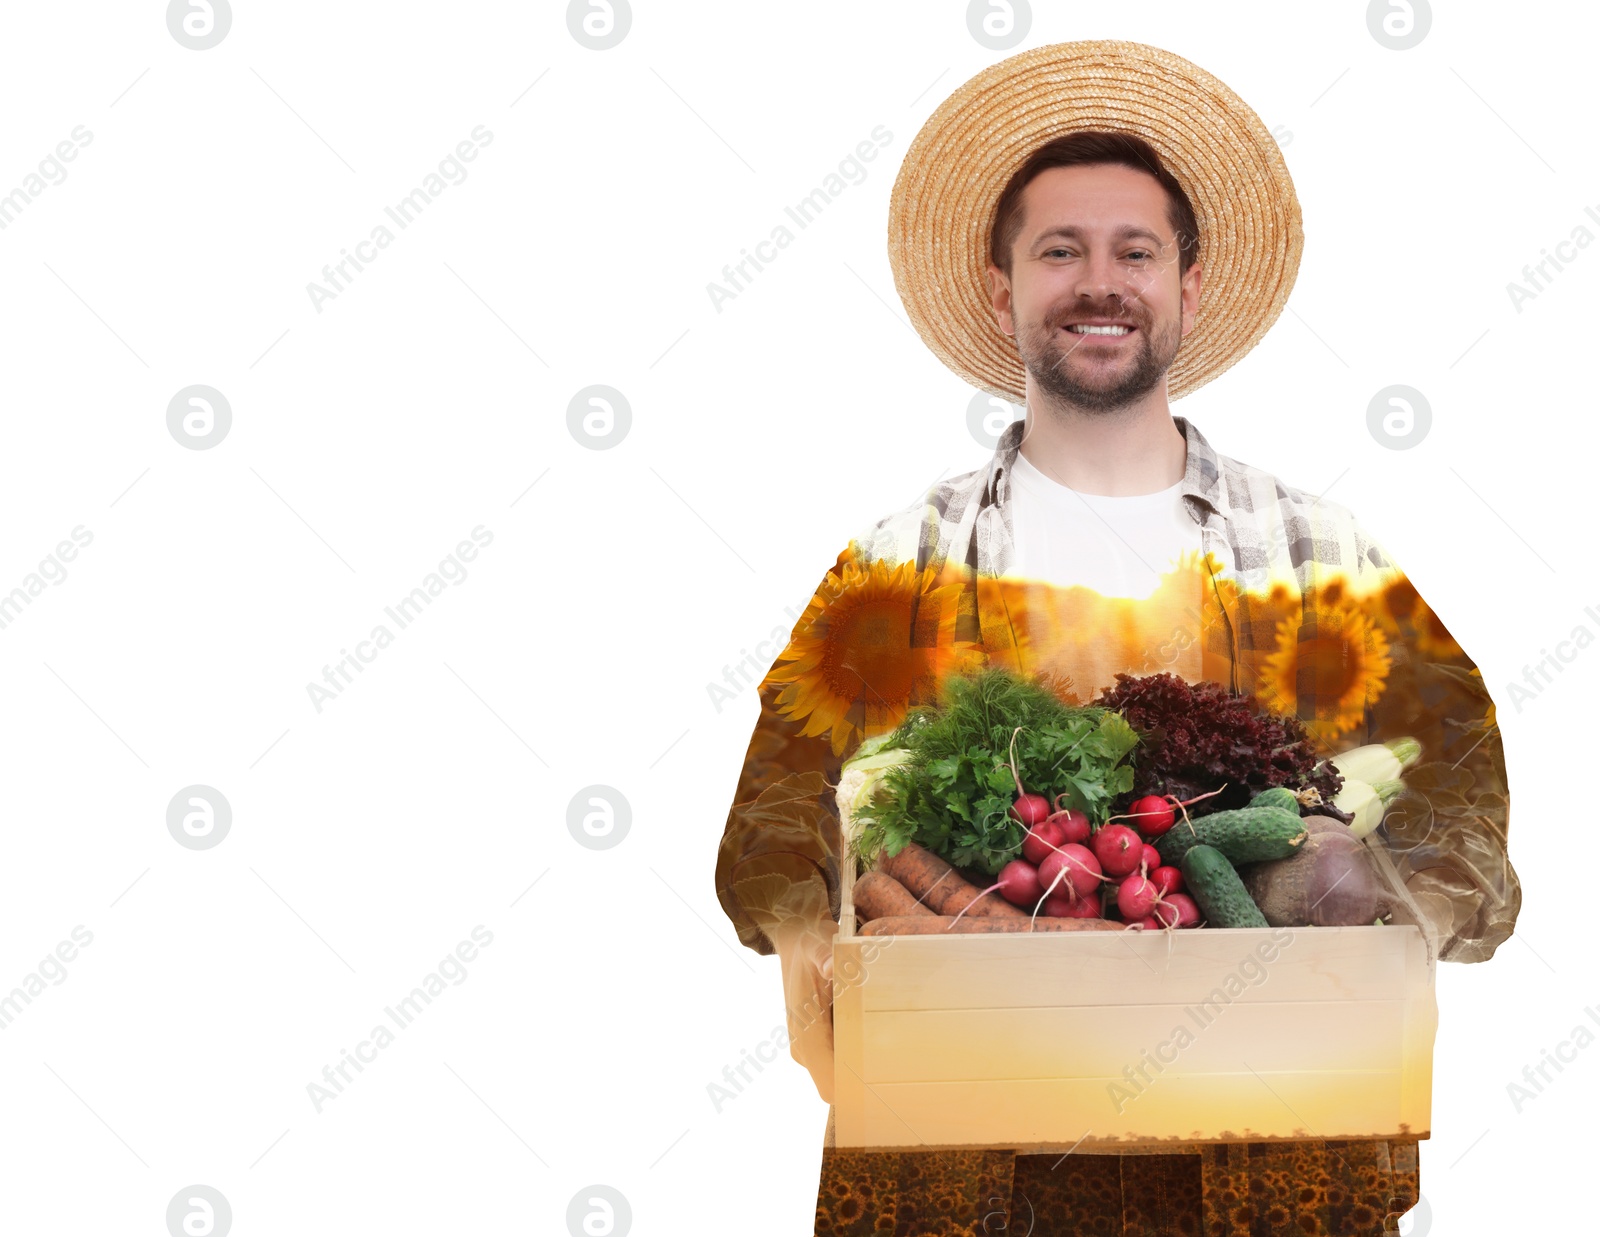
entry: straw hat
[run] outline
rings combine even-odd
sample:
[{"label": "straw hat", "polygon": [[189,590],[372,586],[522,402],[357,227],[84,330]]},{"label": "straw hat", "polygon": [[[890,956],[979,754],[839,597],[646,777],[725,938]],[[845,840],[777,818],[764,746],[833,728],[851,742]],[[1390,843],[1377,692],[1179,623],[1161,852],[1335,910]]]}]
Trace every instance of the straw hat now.
[{"label": "straw hat", "polygon": [[1200,226],[1201,300],[1194,327],[1184,338],[1168,374],[1168,398],[1182,397],[1228,369],[1255,345],[1279,316],[1294,283],[1303,246],[1300,206],[1278,145],[1255,112],[1221,81],[1182,57],[1155,47],[1122,40],[1066,42],[1030,50],[997,63],[968,80],[932,113],[905,154],[890,200],[888,251],[897,289],[919,335],[941,360],[971,385],[1014,403],[1025,402],[1024,368],[1015,343],[997,324],[985,275],[996,202],[1009,179],[1034,149],[1080,128],[1132,131],[1150,142],[1190,198]]}]

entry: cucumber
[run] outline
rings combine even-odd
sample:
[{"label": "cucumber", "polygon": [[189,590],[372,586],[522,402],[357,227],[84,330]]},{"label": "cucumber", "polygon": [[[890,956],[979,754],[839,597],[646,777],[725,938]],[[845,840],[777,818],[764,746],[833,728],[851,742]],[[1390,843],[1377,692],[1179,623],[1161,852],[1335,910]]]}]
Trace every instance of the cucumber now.
[{"label": "cucumber", "polygon": [[1188,890],[1211,926],[1231,928],[1268,926],[1266,919],[1249,894],[1242,880],[1227,857],[1217,848],[1201,843],[1189,848],[1181,863],[1181,868]]},{"label": "cucumber", "polygon": [[1217,812],[1196,818],[1187,823],[1181,818],[1154,842],[1164,865],[1177,866],[1190,848],[1198,844],[1214,846],[1234,865],[1287,858],[1304,844],[1308,833],[1297,811],[1291,812],[1279,807],[1265,806]]},{"label": "cucumber", "polygon": [[1267,806],[1279,807],[1298,815],[1300,808],[1299,801],[1294,792],[1288,788],[1279,786],[1258,793],[1250,802],[1248,806],[1252,808]]}]

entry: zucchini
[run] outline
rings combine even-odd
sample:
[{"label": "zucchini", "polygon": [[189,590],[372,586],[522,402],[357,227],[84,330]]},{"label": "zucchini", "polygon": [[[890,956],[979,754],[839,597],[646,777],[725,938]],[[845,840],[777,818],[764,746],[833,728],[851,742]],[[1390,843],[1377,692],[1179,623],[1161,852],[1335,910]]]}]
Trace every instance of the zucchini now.
[{"label": "zucchini", "polygon": [[1300,804],[1295,792],[1286,787],[1280,786],[1262,791],[1251,800],[1248,806],[1252,808],[1267,806],[1279,807],[1299,815]]},{"label": "zucchini", "polygon": [[1154,842],[1164,865],[1177,866],[1190,848],[1198,844],[1214,846],[1234,865],[1287,858],[1304,844],[1307,832],[1297,811],[1291,812],[1279,807],[1265,806],[1215,812],[1186,822],[1181,818]]},{"label": "zucchini", "polygon": [[1211,925],[1224,928],[1268,927],[1267,921],[1227,857],[1217,848],[1202,843],[1189,848],[1181,861],[1181,868],[1188,890]]}]

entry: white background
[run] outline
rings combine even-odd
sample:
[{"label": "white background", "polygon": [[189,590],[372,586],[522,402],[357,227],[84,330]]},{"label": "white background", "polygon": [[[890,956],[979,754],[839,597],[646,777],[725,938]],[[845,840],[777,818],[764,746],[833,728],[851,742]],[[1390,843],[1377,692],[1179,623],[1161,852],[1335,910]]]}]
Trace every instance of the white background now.
[{"label": "white background", "polygon": [[[317,4],[237,3],[228,37],[205,52],[179,46],[158,3],[6,6],[0,45],[0,193],[10,193],[80,124],[93,140],[0,234],[6,438],[0,457],[0,593],[18,586],[80,524],[94,539],[0,634],[6,781],[0,993],[19,983],[79,924],[94,940],[0,1035],[7,1227],[20,1233],[162,1233],[173,1194],[201,1182],[230,1200],[234,1233],[565,1233],[568,1200],[598,1182],[627,1197],[636,1233],[809,1234],[826,1108],[786,1056],[718,1114],[706,1086],[783,1023],[776,962],[740,948],[713,895],[713,859],[757,707],[753,689],[719,710],[707,687],[806,598],[851,533],[988,455],[965,428],[970,391],[908,328],[885,258],[886,204],[900,158],[926,116],[960,83],[1000,57],[969,34],[964,4],[637,5],[625,40],[595,52],[569,35],[563,4]],[[1100,36],[1151,42],[1198,62],[1237,90],[1279,136],[1303,206],[1307,249],[1287,312],[1246,362],[1176,406],[1222,451],[1345,504],[1384,542],[1479,665],[1500,704],[1525,902],[1516,936],[1487,964],[1441,966],[1432,1138],[1422,1145],[1421,1182],[1437,1233],[1513,1231],[1591,1202],[1587,1117],[1600,1051],[1586,1051],[1519,1114],[1506,1087],[1600,1003],[1587,898],[1550,883],[1585,852],[1585,736],[1599,658],[1586,653],[1519,712],[1505,686],[1600,606],[1592,572],[1593,394],[1587,376],[1600,252],[1590,248],[1518,313],[1505,286],[1600,207],[1590,91],[1597,18],[1576,5],[1519,17],[1492,3],[1438,5],[1426,40],[1404,52],[1377,43],[1358,2],[1272,8],[1037,4],[1023,47]],[[720,314],[705,290],[881,124],[894,135],[880,159]],[[480,923],[494,943],[319,1114],[306,1089]],[[467,571],[320,713],[306,690],[480,524],[494,535]],[[306,290],[480,124],[493,136],[455,184],[319,313]],[[1394,452],[1367,433],[1367,401],[1393,382],[1424,391],[1435,419],[1425,442]],[[227,796],[233,827],[213,850],[182,848],[165,827],[168,801],[196,782]],[[185,450],[167,430],[167,401],[196,382],[227,396],[232,430],[211,450]],[[632,430],[611,450],[587,450],[567,429],[568,400],[594,382],[626,395]],[[584,849],[567,829],[569,801],[598,783],[631,805],[631,830],[613,850]]]}]

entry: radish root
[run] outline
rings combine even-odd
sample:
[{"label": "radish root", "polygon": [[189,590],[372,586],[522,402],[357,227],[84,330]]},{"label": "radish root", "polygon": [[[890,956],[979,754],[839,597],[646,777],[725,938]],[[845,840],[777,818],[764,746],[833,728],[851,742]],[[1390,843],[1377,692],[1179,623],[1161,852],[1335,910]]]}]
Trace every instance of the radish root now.
[{"label": "radish root", "polygon": [[[1068,874],[1069,864],[1081,871],[1088,872],[1088,868],[1068,855],[1068,864],[1063,864],[1054,879],[1036,904],[1033,914],[1030,918],[1030,932],[1044,902]],[[1073,901],[1084,895],[1079,895],[1075,887],[1069,883],[1068,887]],[[1102,875],[1096,879],[1104,881],[1111,879]],[[1054,850],[1061,851],[1060,847],[1053,847]]]},{"label": "radish root", "polygon": [[[1181,812],[1188,806],[1221,793],[1229,784],[1225,783],[1216,790],[1199,795],[1184,801],[1177,800],[1175,796],[1168,794],[1159,797],[1168,801]],[[1117,821],[1136,818],[1145,813],[1126,813],[1109,817],[1105,823],[1107,824]],[[1187,822],[1187,813],[1183,814]]]},{"label": "radish root", "polygon": [[946,930],[953,928],[955,923],[983,897],[1000,889],[1001,885],[997,883],[977,894],[954,918]]},{"label": "radish root", "polygon": [[1018,797],[1020,798],[1027,793],[1024,789],[1016,765],[1014,749],[1016,736],[1022,731],[1023,727],[1019,726],[1014,729],[1008,748],[1008,754],[1010,767],[1017,790]]}]

